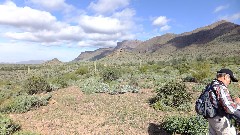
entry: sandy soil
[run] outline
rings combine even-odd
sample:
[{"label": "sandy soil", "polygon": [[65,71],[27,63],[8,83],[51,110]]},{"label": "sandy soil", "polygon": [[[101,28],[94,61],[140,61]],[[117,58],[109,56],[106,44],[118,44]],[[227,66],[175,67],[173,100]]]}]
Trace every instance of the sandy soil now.
[{"label": "sandy soil", "polygon": [[68,88],[62,89],[52,92],[52,98],[47,106],[43,106],[35,110],[30,111],[22,114],[10,114],[11,118],[22,126],[22,130],[32,131],[44,135],[113,135],[117,135],[121,134],[130,135],[165,135],[165,133],[159,129],[159,124],[164,116],[169,114],[157,111],[150,107],[148,103],[148,99],[154,96],[154,93],[149,89],[140,90],[140,93],[128,93],[117,95],[113,95],[101,93],[87,95],[82,93],[81,90],[76,87],[70,87]]}]

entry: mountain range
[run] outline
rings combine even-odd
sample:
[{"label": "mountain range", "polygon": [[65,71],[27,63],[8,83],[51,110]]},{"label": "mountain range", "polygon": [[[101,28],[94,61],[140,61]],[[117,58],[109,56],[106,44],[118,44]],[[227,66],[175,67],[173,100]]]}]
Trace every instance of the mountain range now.
[{"label": "mountain range", "polygon": [[[169,33],[159,36],[153,37],[145,41],[135,40],[126,40],[117,43],[115,47],[104,48],[100,48],[96,50],[92,51],[87,51],[83,52],[76,58],[70,62],[97,61],[108,63],[115,63],[136,62],[143,61],[141,62],[154,61],[163,61],[185,57],[186,58],[192,58],[203,57],[208,58],[217,57],[240,56],[240,25],[230,22],[223,20],[221,20],[207,26],[201,27],[189,32],[185,32],[180,34]],[[38,60],[34,60],[18,62],[13,64],[35,64],[58,63],[62,63],[58,60],[54,59],[48,61]],[[10,64],[12,63],[0,63],[1,64]]]},{"label": "mountain range", "polygon": [[211,24],[197,29],[192,31],[179,34],[168,33],[163,35],[154,37],[145,41],[135,40],[127,40],[117,43],[116,47],[104,48],[100,48],[94,51],[90,51],[82,52],[78,57],[73,60],[74,62],[81,61],[92,61],[99,60],[105,62],[113,62],[120,63],[124,61],[132,62],[140,60],[145,61],[154,61],[167,60],[175,58],[184,57],[195,58],[200,56],[208,58],[209,57],[219,57],[236,56],[240,54],[240,25],[230,22],[223,20]]}]

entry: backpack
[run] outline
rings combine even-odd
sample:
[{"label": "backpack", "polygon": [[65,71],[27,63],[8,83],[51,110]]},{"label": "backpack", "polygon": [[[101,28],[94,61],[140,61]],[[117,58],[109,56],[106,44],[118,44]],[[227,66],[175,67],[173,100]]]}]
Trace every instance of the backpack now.
[{"label": "backpack", "polygon": [[214,90],[212,90],[212,86],[210,85],[208,85],[203,91],[197,100],[195,104],[195,111],[196,111],[198,115],[202,115],[205,119],[210,118],[212,118],[216,116],[218,111],[217,107],[215,106],[214,105],[211,101],[210,97],[210,93],[214,94],[216,98],[216,94]]}]

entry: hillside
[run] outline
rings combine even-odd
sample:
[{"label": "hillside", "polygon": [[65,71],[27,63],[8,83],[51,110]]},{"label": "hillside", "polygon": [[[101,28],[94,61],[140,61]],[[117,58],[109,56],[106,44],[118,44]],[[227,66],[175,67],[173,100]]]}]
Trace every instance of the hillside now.
[{"label": "hillside", "polygon": [[[214,23],[210,25],[204,27],[198,28],[192,31],[180,34],[176,34],[168,33],[164,35],[151,38],[151,39],[144,41],[132,40],[134,41],[125,41],[118,43],[116,47],[106,52],[101,52],[106,55],[99,55],[98,50],[90,52],[86,52],[79,55],[80,59],[75,59],[75,61],[89,60],[89,61],[102,59],[101,61],[109,62],[109,61],[123,62],[127,60],[133,61],[137,61],[140,59],[143,61],[156,61],[167,60],[171,59],[185,56],[193,58],[199,57],[199,56],[208,58],[209,57],[218,57],[223,55],[226,56],[235,56],[239,54],[240,46],[240,25],[229,22],[223,20]],[[126,50],[128,51],[121,51],[121,49]],[[132,44],[133,42],[137,42],[133,45]],[[90,56],[91,53],[91,57],[85,57]]]},{"label": "hillside", "polygon": [[53,59],[48,61],[47,61],[44,63],[42,64],[47,65],[56,65],[64,63],[62,62],[56,58]]},{"label": "hillside", "polygon": [[73,60],[74,62],[77,61],[92,61],[97,60],[104,57],[108,55],[112,52],[114,48],[101,48],[99,49],[98,49],[94,51],[90,51],[82,52],[78,57]]}]

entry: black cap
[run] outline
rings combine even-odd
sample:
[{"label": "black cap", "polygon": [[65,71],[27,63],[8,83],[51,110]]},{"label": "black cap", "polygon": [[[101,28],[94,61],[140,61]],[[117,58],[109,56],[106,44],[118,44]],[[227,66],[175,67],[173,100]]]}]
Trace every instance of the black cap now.
[{"label": "black cap", "polygon": [[222,69],[219,71],[216,72],[219,73],[224,73],[229,74],[232,82],[238,82],[238,80],[233,76],[233,72],[229,69]]}]

